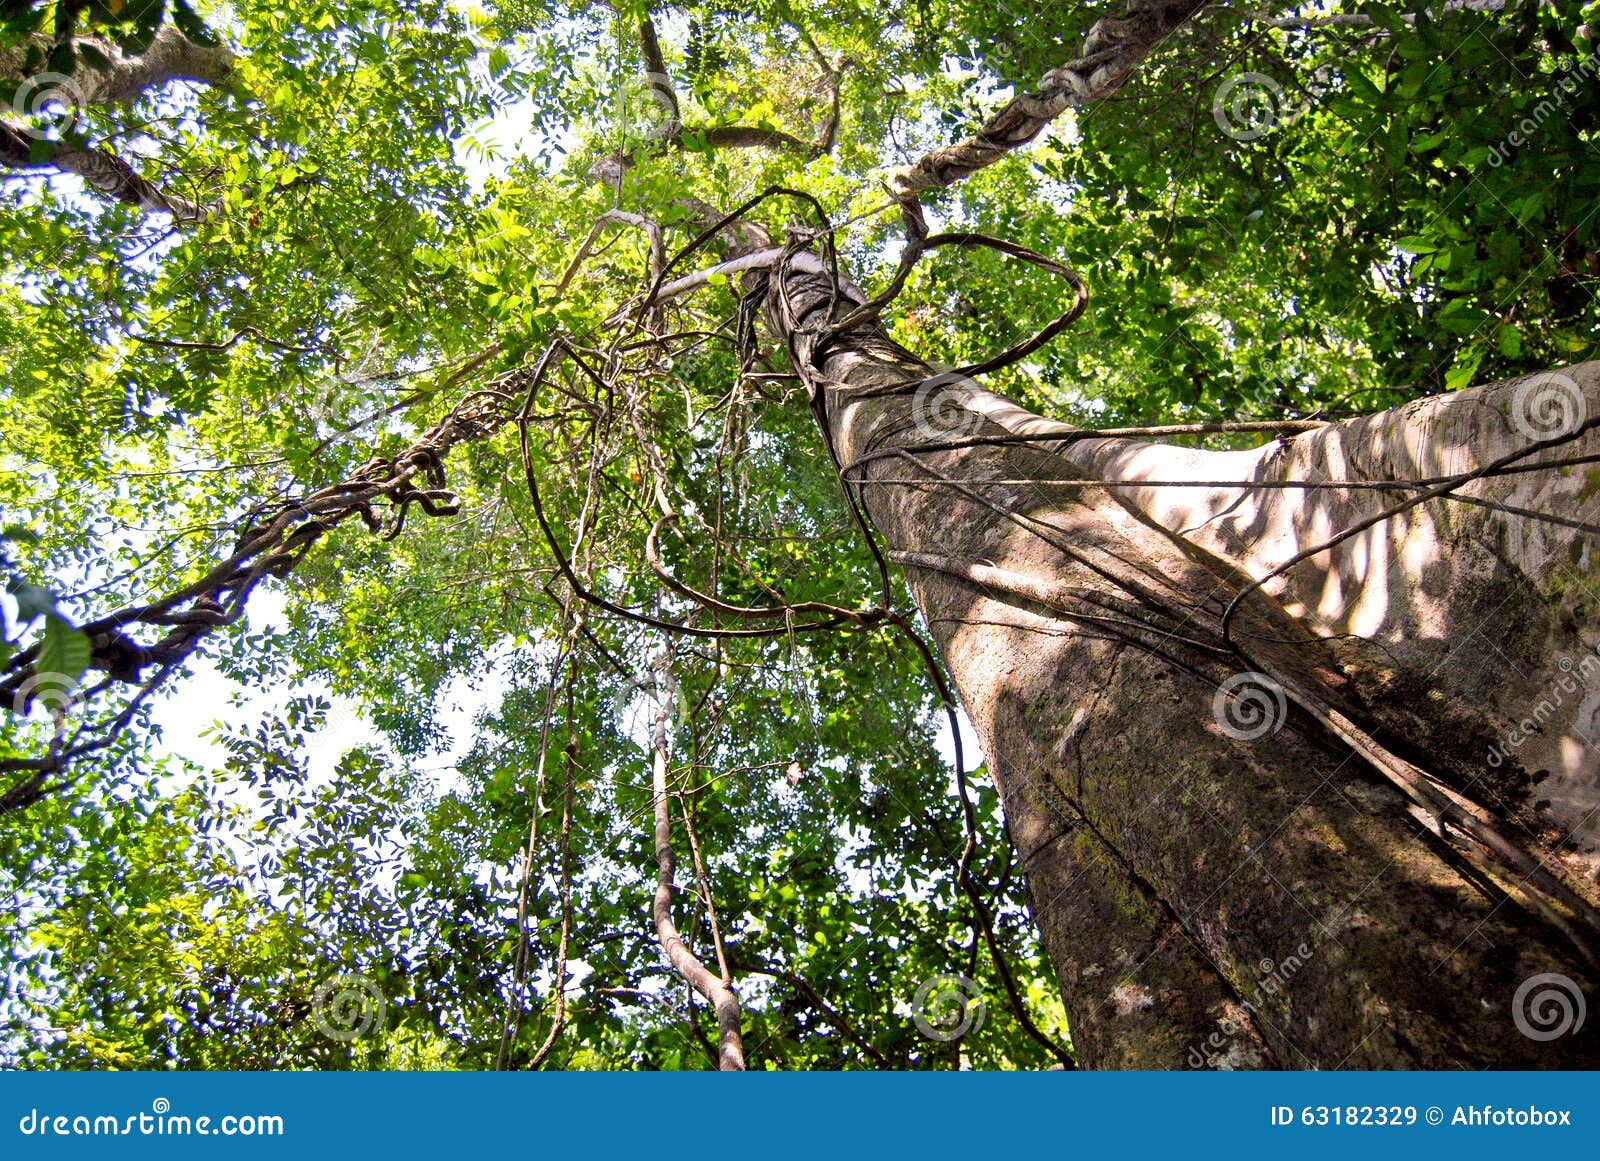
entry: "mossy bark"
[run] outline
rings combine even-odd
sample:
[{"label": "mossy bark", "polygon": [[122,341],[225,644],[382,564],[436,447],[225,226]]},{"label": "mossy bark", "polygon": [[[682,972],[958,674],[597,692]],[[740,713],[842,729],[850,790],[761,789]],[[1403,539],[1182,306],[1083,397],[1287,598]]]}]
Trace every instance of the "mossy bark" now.
[{"label": "mossy bark", "polygon": [[[1063,990],[1076,1050],[1087,1067],[1564,1067],[1600,1063],[1600,1044],[1590,1029],[1538,1040],[1545,1027],[1512,1006],[1525,980],[1556,973],[1581,997],[1597,983],[1583,911],[1593,900],[1595,771],[1586,736],[1600,698],[1569,692],[1511,752],[1503,739],[1593,652],[1600,625],[1586,614],[1597,590],[1584,533],[1495,508],[1431,499],[1273,577],[1298,552],[1387,509],[1415,490],[1277,487],[1272,484],[1446,476],[1487,464],[1529,440],[1508,409],[1526,404],[1526,385],[1500,384],[1236,453],[1206,453],[1124,439],[1087,439],[918,360],[869,321],[834,335],[831,323],[853,308],[812,265],[791,267],[768,294],[769,323],[787,345],[846,480],[906,576],[985,750],[1027,878],[1033,911]],[[1466,803],[1561,881],[1566,900],[1549,906],[1401,787],[1415,773],[1427,793]],[[1473,497],[1578,518],[1600,489],[1583,467],[1486,477],[1460,489]],[[1600,371],[1593,364],[1562,375],[1600,417]],[[1600,451],[1588,432],[1525,463]]]}]

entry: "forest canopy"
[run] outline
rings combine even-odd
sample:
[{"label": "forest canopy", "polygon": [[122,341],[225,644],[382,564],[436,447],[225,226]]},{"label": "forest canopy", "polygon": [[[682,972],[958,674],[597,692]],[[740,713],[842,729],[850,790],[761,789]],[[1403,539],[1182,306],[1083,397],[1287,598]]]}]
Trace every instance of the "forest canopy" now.
[{"label": "forest canopy", "polygon": [[[1055,420],[1101,430],[1177,429],[1176,443],[1216,449],[1600,356],[1600,5],[1563,0],[1110,5],[774,0],[705,4],[271,0],[3,0],[0,22],[0,350],[0,942],[8,959],[0,1066],[40,1068],[709,1068],[725,1062],[728,985],[749,1068],[1072,1067],[1074,1038],[984,754],[976,753],[899,562],[886,560],[784,343],[774,340],[740,258],[802,251],[903,347]],[[1043,92],[1055,103],[1033,132],[969,165],[938,154]],[[1134,63],[1097,81],[1122,17],[1161,23]],[[960,439],[960,416],[926,421]]]}]

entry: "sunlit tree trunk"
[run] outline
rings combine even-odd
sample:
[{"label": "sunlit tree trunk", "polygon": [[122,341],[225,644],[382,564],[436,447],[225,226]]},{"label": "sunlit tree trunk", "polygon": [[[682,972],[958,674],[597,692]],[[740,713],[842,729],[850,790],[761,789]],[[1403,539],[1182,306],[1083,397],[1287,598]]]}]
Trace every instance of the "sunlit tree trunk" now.
[{"label": "sunlit tree trunk", "polygon": [[[1590,538],[1576,528],[1439,496],[1381,520],[1380,515],[1427,490],[1270,488],[1272,482],[1426,479],[1482,469],[1551,434],[1579,434],[1458,487],[1458,494],[1581,521],[1600,491],[1600,463],[1508,475],[1516,466],[1600,452],[1586,417],[1600,418],[1600,364],[1427,401],[1237,452],[1207,453],[1129,439],[1087,438],[916,359],[869,322],[828,337],[829,285],[811,263],[767,290],[768,319],[812,392],[823,431],[890,557],[905,573],[980,739],[1026,874],[1033,912],[1062,987],[1076,1047],[1088,1067],[1548,1067],[1600,1062],[1592,1030],[1572,1031],[1583,994],[1594,994],[1595,759],[1587,739],[1600,701],[1600,623]],[[1368,521],[1371,526],[1276,576],[1272,572],[1302,551]]]}]

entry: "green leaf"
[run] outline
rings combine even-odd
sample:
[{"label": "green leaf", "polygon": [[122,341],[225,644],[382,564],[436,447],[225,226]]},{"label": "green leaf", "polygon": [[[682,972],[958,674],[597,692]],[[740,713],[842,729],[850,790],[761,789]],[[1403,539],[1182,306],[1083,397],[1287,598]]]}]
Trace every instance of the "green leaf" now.
[{"label": "green leaf", "polygon": [[1484,356],[1484,350],[1480,347],[1472,347],[1460,352],[1445,379],[1446,389],[1452,391],[1461,390],[1471,385]]},{"label": "green leaf", "polygon": [[51,50],[47,60],[47,67],[49,71],[69,75],[76,70],[76,52],[74,44],[70,42],[62,42],[55,45]]},{"label": "green leaf", "polygon": [[46,588],[18,580],[14,580],[7,587],[17,604],[20,621],[25,624],[40,616],[54,614],[56,606],[53,594]]},{"label": "green leaf", "polygon": [[1508,358],[1518,358],[1522,352],[1522,342],[1520,334],[1515,327],[1509,324],[1503,324],[1498,328],[1497,337],[1497,345],[1500,353]]},{"label": "green leaf", "polygon": [[73,626],[58,614],[46,614],[44,633],[35,665],[35,673],[55,675],[71,683],[76,683],[88,667],[91,659],[91,646],[88,636]]},{"label": "green leaf", "polygon": [[89,68],[98,71],[104,71],[110,68],[111,63],[108,57],[97,47],[93,43],[83,42],[77,46],[78,55]]}]

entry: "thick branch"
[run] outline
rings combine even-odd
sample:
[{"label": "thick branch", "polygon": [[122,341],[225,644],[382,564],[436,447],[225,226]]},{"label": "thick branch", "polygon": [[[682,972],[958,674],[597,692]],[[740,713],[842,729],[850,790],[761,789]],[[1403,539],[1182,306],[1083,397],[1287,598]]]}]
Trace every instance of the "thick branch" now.
[{"label": "thick branch", "polygon": [[[132,102],[146,91],[176,80],[218,86],[230,83],[236,58],[226,47],[197,44],[172,25],[162,25],[143,54],[125,55],[114,43],[97,37],[77,37],[69,42],[76,48],[90,47],[109,62],[103,70],[83,66],[73,73],[74,97],[82,105],[93,106]],[[0,53],[0,76],[21,77],[28,52],[35,49],[47,50],[54,44],[50,38],[42,34]]]},{"label": "thick branch", "polygon": [[168,193],[155,183],[139,175],[128,162],[109,150],[95,146],[30,138],[12,126],[0,124],[0,165],[19,170],[50,169],[75,175],[97,192],[145,211],[169,213],[177,224],[190,225],[206,220],[212,208],[181,196]]},{"label": "thick branch", "polygon": [[[109,724],[84,721],[61,745],[42,758],[0,758],[0,775],[26,772],[30,775],[0,795],[0,813],[27,804],[52,788],[41,783],[40,775],[61,773],[76,759],[105,747],[128,725],[132,708],[163,679],[186,661],[204,638],[239,619],[253,590],[265,577],[285,578],[325,534],[354,515],[387,540],[398,535],[413,504],[434,517],[458,513],[460,504],[446,486],[443,459],[454,446],[490,435],[512,418],[514,394],[528,381],[525,372],[515,371],[464,398],[449,415],[393,459],[376,456],[346,480],[298,497],[258,507],[243,517],[240,538],[234,552],[197,580],[146,605],[130,607],[81,625],[91,644],[90,668],[108,676],[80,696],[81,703],[117,683],[141,686],[141,693]],[[36,645],[11,656],[0,670],[0,704],[25,714],[39,680],[40,647]],[[161,639],[145,645],[128,634],[135,626],[165,630]],[[394,514],[386,529],[376,505],[391,503]],[[159,671],[153,680],[143,673],[153,666]]]},{"label": "thick branch", "polygon": [[[1281,30],[1312,31],[1330,28],[1347,27],[1370,28],[1377,24],[1372,17],[1361,13],[1348,13],[1307,16],[1280,17],[1260,12],[1246,12],[1239,15],[1258,25]],[[1488,14],[1500,13],[1504,8],[1504,0],[1447,0],[1442,6],[1442,12],[1473,11]],[[1403,23],[1414,25],[1417,19],[1416,13],[1408,13],[1398,17]]]},{"label": "thick branch", "polygon": [[[831,63],[808,41],[808,45],[820,68],[829,97],[829,110],[814,141],[806,141],[784,131],[756,126],[686,126],[681,119],[680,105],[652,19],[647,14],[639,22],[640,50],[646,72],[646,84],[667,115],[667,121],[655,134],[666,149],[684,149],[688,140],[710,149],[729,148],[766,148],[792,151],[807,157],[819,156],[833,150],[839,122],[840,76],[847,62],[842,59]],[[625,169],[632,160],[631,156],[624,154],[601,163],[602,171]],[[613,173],[603,172],[602,180],[613,181]]]},{"label": "thick branch", "polygon": [[824,147],[817,144],[805,142],[784,131],[753,126],[713,126],[686,131],[702,140],[709,148],[764,148],[787,149],[811,155],[825,151]]},{"label": "thick branch", "polygon": [[915,198],[920,192],[950,186],[1032,140],[1062,111],[1106,98],[1121,89],[1139,63],[1187,19],[1206,4],[1207,0],[1129,0],[1129,15],[1124,18],[1101,18],[1087,31],[1082,56],[1044,75],[1037,91],[1017,96],[968,139],[930,152],[916,162],[889,174],[890,188],[903,200]]}]

